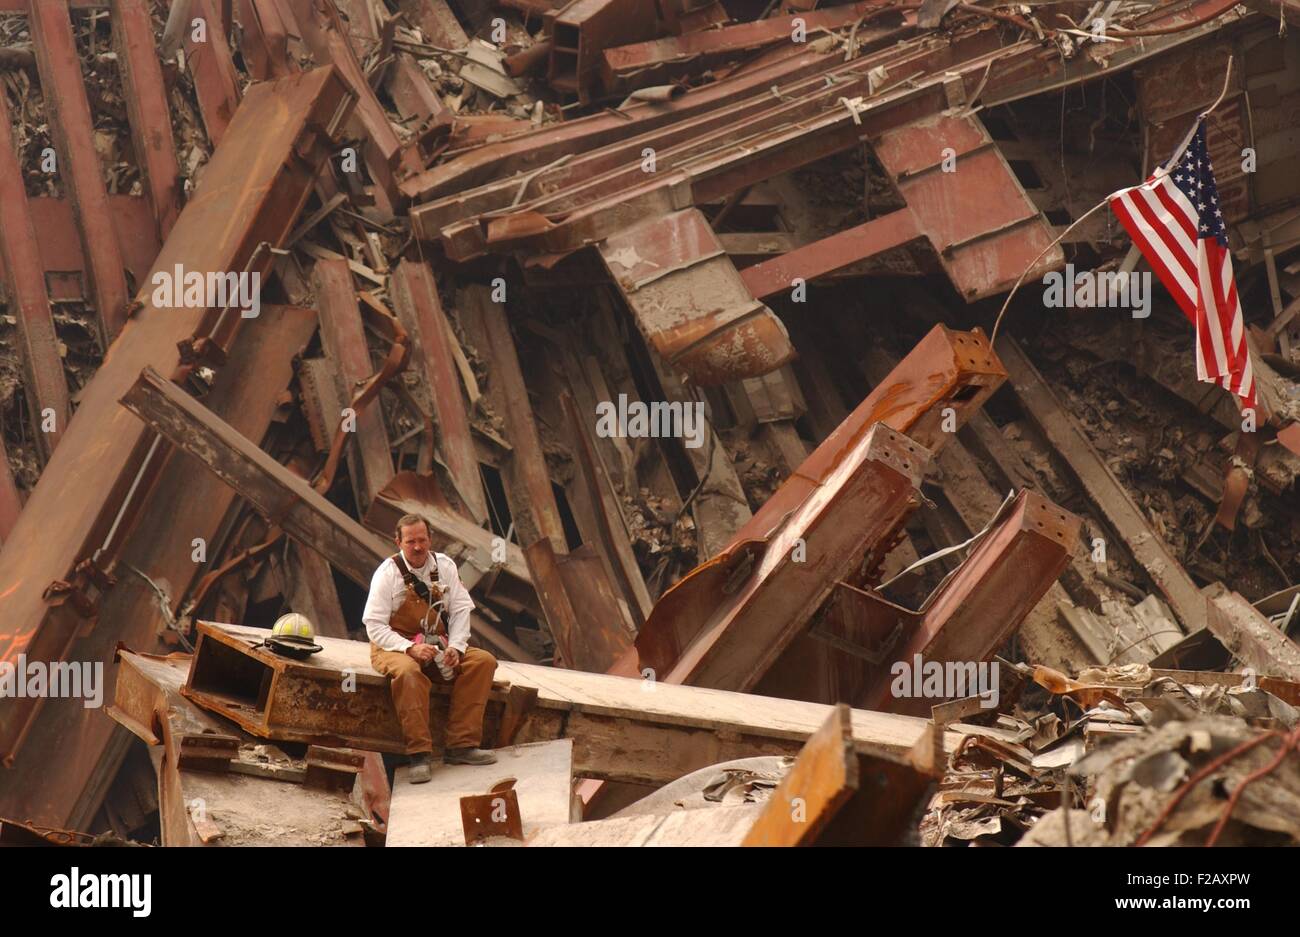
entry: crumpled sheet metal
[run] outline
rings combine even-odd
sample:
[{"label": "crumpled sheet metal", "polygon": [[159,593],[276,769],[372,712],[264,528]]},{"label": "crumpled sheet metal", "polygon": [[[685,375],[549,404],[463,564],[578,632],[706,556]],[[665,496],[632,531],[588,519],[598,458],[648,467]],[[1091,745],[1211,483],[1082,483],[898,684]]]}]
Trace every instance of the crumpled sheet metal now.
[{"label": "crumpled sheet metal", "polygon": [[[1263,687],[1245,685],[1241,674],[1155,670],[1146,665],[1086,669],[1076,680],[1044,667],[1016,667],[1052,694],[1044,704],[1019,691],[1004,693],[999,715],[948,727],[965,735],[920,826],[923,846],[980,841],[1005,845],[1197,845],[1294,844],[1300,841],[1300,759],[1295,752],[1300,711]],[[1068,774],[1073,801],[1063,806],[1062,769]],[[1275,680],[1273,688],[1294,697],[1295,685]],[[1231,795],[1239,790],[1238,799],[1228,810]],[[1066,805],[1070,807],[1068,832],[1065,823]]]}]

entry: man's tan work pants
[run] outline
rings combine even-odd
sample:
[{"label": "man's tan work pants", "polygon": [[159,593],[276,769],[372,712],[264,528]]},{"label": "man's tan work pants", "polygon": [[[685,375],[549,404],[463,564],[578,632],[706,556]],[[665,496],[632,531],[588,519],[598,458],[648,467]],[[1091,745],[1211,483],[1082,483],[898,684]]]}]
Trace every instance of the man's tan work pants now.
[{"label": "man's tan work pants", "polygon": [[[391,692],[402,729],[408,754],[431,752],[433,747],[430,725],[430,692],[433,682],[448,683],[431,661],[426,672],[414,658],[402,652],[385,651],[371,644],[371,665],[380,673],[391,677]],[[446,748],[480,747],[482,738],[483,718],[497,662],[492,653],[476,648],[468,648],[462,656],[452,683],[449,720],[446,729]]]}]

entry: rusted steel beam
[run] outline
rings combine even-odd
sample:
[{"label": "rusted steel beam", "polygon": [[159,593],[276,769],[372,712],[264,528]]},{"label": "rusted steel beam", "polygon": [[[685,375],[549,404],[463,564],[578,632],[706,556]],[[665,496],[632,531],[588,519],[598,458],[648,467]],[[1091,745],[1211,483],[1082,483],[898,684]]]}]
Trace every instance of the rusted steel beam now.
[{"label": "rusted steel beam", "polygon": [[[73,206],[68,199],[42,196],[28,199],[28,207],[34,224],[50,300],[56,302],[67,300],[93,302],[89,276]],[[146,197],[121,194],[109,195],[109,205],[127,273],[136,283],[146,284],[161,245],[152,206]]]},{"label": "rusted steel beam", "polygon": [[406,53],[398,53],[387,81],[389,94],[400,116],[407,120],[416,119],[422,136],[436,127],[452,124],[455,114],[443,102],[412,56]]},{"label": "rusted steel beam", "polygon": [[[820,29],[834,29],[852,25],[863,14],[883,6],[878,0],[870,0],[815,13],[779,16],[702,31],[607,48],[602,52],[601,75],[606,88],[641,87],[664,84],[688,75],[699,74],[710,68],[733,61],[743,53],[752,52],[780,42],[790,42],[795,34],[795,19],[802,20],[805,33],[811,37]],[[865,29],[858,32],[859,51],[867,50],[877,31]]]},{"label": "rusted steel beam", "polygon": [[527,497],[527,507],[539,535],[549,538],[556,554],[568,553],[567,542],[536,424],[504,305],[493,301],[486,287],[474,286],[465,291],[472,305],[465,313],[479,317],[489,342],[488,352],[492,359],[492,377],[499,392],[498,397],[509,440],[513,448],[510,458],[511,468],[518,473],[520,486]]},{"label": "rusted steel beam", "polygon": [[112,0],[112,23],[115,49],[120,65],[135,155],[140,165],[159,230],[160,240],[166,239],[179,213],[179,169],[174,149],[169,108],[160,65],[154,45],[152,24],[145,0]]},{"label": "rusted steel beam", "polygon": [[[82,609],[92,615],[104,578],[81,564],[99,551],[99,569],[108,562],[130,528],[133,515],[161,456],[143,427],[116,402],[147,365],[172,374],[181,363],[178,343],[212,332],[223,316],[219,310],[155,306],[152,287],[141,292],[142,308],[122,329],[127,340],[116,347],[84,390],[80,407],[40,479],[0,557],[0,582],[5,582],[5,614],[0,630],[10,638],[10,654],[27,653],[29,660],[60,660],[84,624]],[[186,205],[154,268],[174,275],[177,264],[190,271],[267,271],[273,256],[259,244],[279,245],[291,229],[351,101],[347,91],[329,68],[253,87],[232,123],[228,138],[210,160],[195,198]],[[13,759],[40,701],[22,700],[0,709],[0,758]],[[100,481],[95,485],[84,484],[89,472]],[[224,318],[239,322],[239,313]]]},{"label": "rusted steel beam", "polygon": [[[0,810],[83,828],[94,818],[111,781],[119,744],[111,723],[76,699],[49,699],[40,712],[16,762],[5,774],[7,786],[0,790]],[[236,495],[187,455],[173,453],[150,494],[149,508],[124,544],[119,561],[143,572],[168,592],[168,611],[175,615],[183,604],[193,582],[205,571],[205,564],[195,561],[196,538],[206,545],[213,544]],[[246,437],[263,438],[279,405],[276,388],[287,389],[292,378],[292,358],[313,336],[317,322],[313,309],[264,305],[261,316],[238,335],[226,365],[218,371],[204,404],[223,416]],[[127,571],[101,602],[99,625],[78,641],[68,656],[81,661],[111,661],[118,641],[151,649],[167,626],[157,593],[149,582],[123,565]],[[94,772],[54,770],[61,762],[103,766]],[[111,694],[113,668],[106,668],[107,692]]]},{"label": "rusted steel beam", "polygon": [[[933,453],[940,451],[950,437],[978,411],[1008,375],[980,329],[962,333],[937,324],[811,455],[788,481],[761,507],[749,524],[736,535],[736,544],[760,535],[778,522],[780,518],[815,493],[836,466],[841,451],[870,426],[879,421],[909,437]],[[945,422],[952,427],[951,433],[945,430]]]},{"label": "rusted steel beam", "polygon": [[442,444],[442,453],[461,499],[476,522],[482,524],[488,517],[487,505],[459,376],[451,345],[454,339],[440,302],[435,281],[427,265],[403,259],[398,265],[392,277],[390,289],[395,309],[412,339],[412,362],[424,379],[428,387]]},{"label": "rusted steel beam", "polygon": [[278,0],[239,0],[241,50],[253,79],[261,81],[282,77],[296,70],[296,63],[291,61],[288,52],[288,30],[278,7]]},{"label": "rusted steel beam", "polygon": [[[728,551],[697,568],[658,601],[636,645],[637,671],[652,667],[658,680],[742,691],[751,689],[791,642],[805,629],[838,580],[847,577],[892,536],[920,502],[919,482],[932,455],[921,445],[877,423],[842,450],[833,469],[822,478],[817,491],[757,539],[736,541]],[[694,626],[699,630],[692,641],[679,639]],[[625,660],[617,672],[627,673]]]},{"label": "rusted steel beam", "polygon": [[[184,30],[184,50],[204,124],[211,144],[215,147],[224,138],[240,100],[239,82],[230,47],[222,27],[222,21],[211,0],[190,0],[192,6]],[[192,24],[198,18],[205,23],[205,37],[203,42],[195,42]]]},{"label": "rusted steel beam", "polygon": [[1064,264],[1062,248],[1052,246],[1056,232],[1028,197],[978,116],[944,113],[891,130],[874,142],[876,156],[894,179],[920,229],[927,236],[954,287],[968,302],[1008,290],[1022,277],[1029,282]]},{"label": "rusted steel beam", "polygon": [[336,643],[365,646],[363,642],[328,642],[326,650],[301,663],[256,645],[260,642],[242,636],[238,630],[200,621],[192,665],[181,694],[198,705],[229,718],[243,730],[261,738],[358,748],[374,751],[401,752],[405,750],[387,679],[368,667],[357,672],[350,688],[340,676],[346,665],[330,652]]},{"label": "rusted steel beam", "polygon": [[755,298],[762,299],[789,290],[794,279],[799,278],[808,281],[833,273],[857,262],[924,236],[909,208],[903,208],[741,270],[741,279]]},{"label": "rusted steel beam", "polygon": [[[402,185],[403,192],[414,201],[425,201],[462,192],[551,164],[566,154],[592,151],[659,128],[669,128],[750,95],[770,93],[770,87],[830,67],[830,61],[822,54],[808,52],[774,66],[766,67],[744,77],[713,83],[672,101],[635,104],[617,114],[603,112],[481,148],[406,179]],[[508,206],[520,180],[514,180],[514,185],[503,204]],[[488,210],[475,204],[473,211]]]},{"label": "rusted steel beam", "polygon": [[[41,459],[47,459],[61,438],[70,415],[68,387],[60,356],[36,233],[25,190],[22,171],[12,141],[12,130],[6,129],[0,142],[0,260],[7,275],[10,310],[15,316],[26,385],[30,427],[38,440]],[[5,94],[0,93],[0,123],[9,129],[13,126]],[[53,415],[53,432],[43,431],[44,417],[47,412]]]},{"label": "rusted steel beam", "polygon": [[558,91],[578,95],[583,104],[589,102],[598,92],[602,52],[609,47],[650,38],[657,33],[658,17],[654,5],[637,0],[576,0],[548,16],[552,41],[547,77],[549,84]]},{"label": "rusted steel beam", "polygon": [[555,666],[597,673],[606,672],[631,647],[633,634],[623,626],[624,616],[598,555],[589,543],[566,555],[557,555],[548,539],[542,537],[525,550],[531,576],[556,645]]},{"label": "rusted steel beam", "polygon": [[[23,505],[13,477],[3,439],[0,437],[0,549],[9,538],[11,532],[16,525]],[[0,640],[0,656],[8,657],[3,650],[3,644]]]},{"label": "rusted steel beam", "polygon": [[403,148],[397,134],[364,74],[347,36],[347,32],[333,3],[322,0],[289,0],[289,5],[302,33],[302,39],[318,62],[332,63],[357,98],[354,120],[360,132],[369,142],[366,161],[372,177],[394,205],[401,199],[397,185],[407,175],[423,169],[413,148]]},{"label": "rusted steel beam", "polygon": [[811,845],[840,808],[847,802],[859,785],[859,757],[854,750],[850,707],[842,703],[835,706],[827,720],[805,743],[792,767],[773,793],[742,842],[743,846],[792,846]]},{"label": "rusted steel beam", "polygon": [[[940,699],[893,694],[897,663],[902,662],[912,674],[917,658],[926,663],[966,665],[986,661],[1014,634],[1023,620],[1064,570],[1078,541],[1081,519],[1026,488],[975,546],[966,560],[916,612],[888,602],[876,592],[840,586],[824,627],[834,636],[884,659],[867,668],[858,705],[875,710],[925,716]],[[970,686],[966,695],[976,695],[976,687]]]},{"label": "rusted steel beam", "polygon": [[607,239],[600,247],[601,257],[623,295],[641,331],[670,366],[701,386],[721,384],[771,372],[794,358],[794,349],[783,325],[771,310],[752,296],[699,209],[688,209],[644,222]]},{"label": "rusted steel beam", "polygon": [[[769,499],[719,556],[698,567],[661,597],[637,640],[636,647],[612,672],[631,674],[651,666],[662,680],[741,689],[752,687],[811,619],[838,579],[854,580],[859,569],[873,570],[892,546],[917,494],[904,483],[948,438],[947,426],[954,433],[1003,381],[1005,373],[980,331],[956,332],[937,325]],[[876,484],[853,509],[835,509],[853,497],[844,493]],[[806,562],[789,562],[796,541],[801,541]],[[901,445],[907,466],[899,469],[891,461]],[[814,552],[828,565],[818,566]],[[876,440],[878,453],[867,441]]]},{"label": "rusted steel beam", "polygon": [[123,406],[182,451],[202,460],[210,471],[241,495],[255,509],[301,545],[324,555],[333,565],[359,585],[367,588],[376,566],[389,553],[387,542],[344,514],[308,484],[152,368],[145,368],[136,383],[120,398]]},{"label": "rusted steel beam", "polygon": [[[519,690],[536,691],[536,701],[516,723],[515,740],[541,741],[567,737],[574,740],[574,772],[587,777],[660,785],[722,760],[765,754],[795,754],[831,713],[830,706],[689,687],[661,685],[648,692],[645,682],[549,667],[502,662],[485,715],[486,739],[495,739],[498,726],[510,724],[510,696]],[[321,686],[339,711],[306,710],[288,682],[276,685],[276,695],[286,703],[280,714],[257,705],[260,674],[271,671],[252,648],[269,636],[269,630],[201,621],[198,626],[209,649],[238,656],[245,669],[233,670],[202,691],[192,676],[187,696],[193,701],[206,692],[202,704],[239,722],[246,731],[282,720],[272,737],[311,742],[342,727],[357,724],[360,711],[392,704],[385,682],[370,666],[367,642],[318,638],[324,650],[304,662],[291,664],[297,688]],[[853,751],[902,766],[907,764],[910,750],[925,735],[926,719],[856,710],[851,713]],[[380,693],[358,701],[359,694],[337,693],[348,673],[356,673],[359,690],[365,677],[378,681]],[[383,717],[365,730],[386,745],[401,746],[396,723]],[[436,724],[445,718],[449,689],[433,687],[431,718]],[[956,733],[945,733],[944,750],[951,752],[960,740]],[[200,663],[197,657],[191,673],[196,674]]]},{"label": "rusted steel beam", "polygon": [[[309,748],[305,760],[262,742],[272,755],[271,766],[247,753],[252,743],[262,741],[240,730],[233,722],[202,710],[181,693],[193,659],[188,654],[148,655],[121,649],[116,655],[116,691],[109,715],[148,745],[158,777],[161,834],[163,846],[246,845],[364,845],[359,825],[349,833],[340,829],[339,819],[351,799],[354,784],[360,777],[363,801],[382,803],[387,786],[384,777],[358,770],[362,754]],[[242,828],[222,828],[228,816],[254,802],[275,816],[274,830],[250,833]],[[346,785],[343,790],[329,784],[329,776],[338,774]],[[204,809],[193,809],[197,801]]]},{"label": "rusted steel beam", "polygon": [[1058,452],[1089,498],[1098,508],[1108,525],[1119,537],[1150,577],[1188,633],[1204,629],[1206,622],[1206,599],[1162,537],[1152,528],[1143,511],[1119,481],[1015,341],[1008,338],[1000,350],[1010,376],[1010,383],[1029,417]]},{"label": "rusted steel beam", "polygon": [[94,142],[94,129],[72,28],[71,13],[66,3],[55,0],[32,0],[28,18],[52,134],[65,172],[61,173],[76,214],[90,270],[102,346],[106,349],[120,332],[126,320],[127,290],[121,252],[114,227],[106,188]]},{"label": "rusted steel beam", "polygon": [[[346,261],[341,259],[321,259],[316,262],[312,277],[319,307],[322,348],[335,366],[341,385],[338,389],[345,403],[351,401],[356,392],[375,372],[371,359],[350,271]],[[377,397],[353,415],[355,422],[354,440],[348,452],[351,480],[359,512],[364,514],[381,489],[393,479],[394,469],[380,402]],[[332,414],[335,427],[347,414]]]}]

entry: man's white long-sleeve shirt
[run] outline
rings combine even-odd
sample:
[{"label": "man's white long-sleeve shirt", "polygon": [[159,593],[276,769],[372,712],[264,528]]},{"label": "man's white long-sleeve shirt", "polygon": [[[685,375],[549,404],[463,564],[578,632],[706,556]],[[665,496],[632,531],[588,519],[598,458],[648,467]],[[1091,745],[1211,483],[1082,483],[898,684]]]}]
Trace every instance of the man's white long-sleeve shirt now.
[{"label": "man's white long-sleeve shirt", "polygon": [[[403,601],[407,586],[395,561],[389,556],[379,567],[373,575],[362,618],[370,641],[382,649],[403,653],[414,644],[390,627],[391,616]],[[454,561],[444,554],[431,552],[423,567],[410,569],[414,575],[427,584],[432,584],[432,573],[436,562],[443,594],[443,610],[447,622],[448,644],[463,655],[467,649],[470,635],[470,613],[475,605],[460,578]]]}]

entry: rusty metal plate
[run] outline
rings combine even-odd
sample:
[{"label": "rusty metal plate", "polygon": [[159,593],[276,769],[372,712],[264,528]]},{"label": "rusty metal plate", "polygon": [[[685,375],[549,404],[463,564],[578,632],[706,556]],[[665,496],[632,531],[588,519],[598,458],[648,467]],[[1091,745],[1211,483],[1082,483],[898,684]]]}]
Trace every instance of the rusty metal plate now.
[{"label": "rusty metal plate", "polygon": [[875,141],[876,155],[894,179],[920,229],[931,241],[951,282],[968,302],[1008,290],[1021,276],[1030,281],[1065,264],[1060,246],[1047,250],[1055,235],[1052,227],[1033,204],[977,116],[942,114],[891,130]]},{"label": "rusty metal plate", "polygon": [[794,350],[783,324],[768,307],[753,297],[702,213],[693,208],[640,224],[606,240],[599,250],[643,333],[668,364],[698,385],[714,385],[766,374],[793,359]]},{"label": "rusty metal plate", "polygon": [[515,779],[508,779],[495,785],[489,794],[464,796],[459,800],[466,846],[471,845],[480,840],[496,836],[502,836],[522,841],[524,837],[517,793],[514,788]]}]

